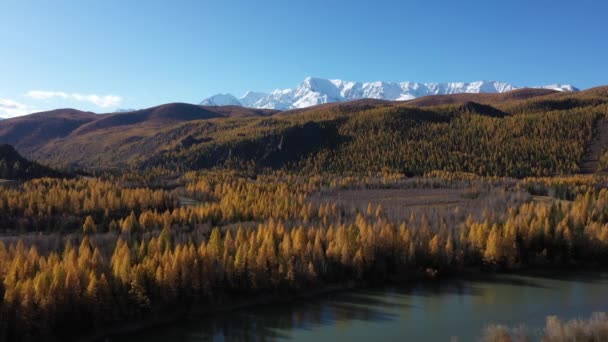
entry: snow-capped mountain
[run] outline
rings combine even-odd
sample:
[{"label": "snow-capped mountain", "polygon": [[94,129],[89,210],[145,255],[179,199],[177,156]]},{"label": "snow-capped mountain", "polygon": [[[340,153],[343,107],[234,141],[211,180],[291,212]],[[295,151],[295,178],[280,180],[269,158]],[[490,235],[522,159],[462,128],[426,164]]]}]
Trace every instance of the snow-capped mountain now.
[{"label": "snow-capped mountain", "polygon": [[579,89],[571,85],[553,84],[549,85],[539,87],[539,88],[548,89],[565,92],[572,92],[579,91]]},{"label": "snow-capped mountain", "polygon": [[211,106],[217,106],[232,105],[243,106],[239,100],[234,96],[230,94],[218,94],[203,100],[200,104],[200,105]]},{"label": "snow-capped mountain", "polygon": [[[240,98],[227,94],[221,94],[215,95],[202,101],[200,105],[238,105],[246,107],[284,110],[288,109],[301,108],[332,102],[341,102],[367,98],[402,101],[424,96],[463,93],[501,93],[521,88],[504,82],[492,81],[437,83],[398,82],[367,82],[367,83],[307,77],[296,89],[278,89],[268,93],[248,92]],[[562,91],[579,91],[575,87],[568,85],[554,84],[538,87]]]}]

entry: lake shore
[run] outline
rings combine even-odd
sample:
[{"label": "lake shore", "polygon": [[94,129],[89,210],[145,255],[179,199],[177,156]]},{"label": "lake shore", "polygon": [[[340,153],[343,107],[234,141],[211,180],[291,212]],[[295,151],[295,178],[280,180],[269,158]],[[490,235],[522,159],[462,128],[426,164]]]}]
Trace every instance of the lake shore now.
[{"label": "lake shore", "polygon": [[[437,274],[429,270],[416,272],[407,277],[394,277],[380,284],[374,284],[352,281],[346,283],[326,285],[316,289],[310,289],[297,293],[286,294],[282,293],[253,295],[249,298],[230,299],[220,303],[202,303],[198,306],[175,310],[154,312],[149,316],[138,321],[108,328],[95,332],[89,335],[79,337],[76,341],[83,342],[112,341],[112,337],[132,333],[156,326],[171,324],[190,317],[198,317],[274,304],[289,303],[304,299],[317,298],[328,294],[369,288],[379,286],[418,286],[426,284],[436,284],[443,281],[487,280],[497,276],[510,275],[537,277],[561,278],[566,279],[577,276],[592,277],[595,271],[606,273],[606,269],[594,267],[584,267],[580,268],[568,267],[564,268],[550,267],[543,268],[535,267],[523,269],[506,271],[484,270],[473,268]],[[560,271],[559,276],[556,276],[556,271]]]},{"label": "lake shore", "polygon": [[241,299],[231,300],[227,303],[213,304],[206,308],[192,308],[175,310],[172,312],[158,312],[139,321],[118,326],[106,328],[86,336],[81,336],[75,340],[81,342],[112,341],[111,337],[136,332],[153,326],[169,324],[188,317],[197,316],[202,316],[249,308],[262,305],[285,303],[293,302],[293,301],[316,297],[336,292],[347,291],[367,286],[366,284],[353,282],[348,283],[323,286],[323,288],[307,290],[300,293],[287,295],[283,294],[263,294],[250,299]]}]

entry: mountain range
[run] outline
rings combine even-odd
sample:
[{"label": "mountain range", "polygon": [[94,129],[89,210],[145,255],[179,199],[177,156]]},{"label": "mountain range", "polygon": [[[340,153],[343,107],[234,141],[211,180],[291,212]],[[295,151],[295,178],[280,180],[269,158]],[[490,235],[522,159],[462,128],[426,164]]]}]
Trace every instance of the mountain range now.
[{"label": "mountain range", "polygon": [[[255,108],[283,110],[303,108],[321,104],[336,102],[343,102],[368,98],[395,101],[405,101],[429,95],[444,95],[464,93],[503,93],[522,88],[505,82],[491,81],[432,83],[404,82],[366,82],[368,83],[308,77],[294,89],[278,89],[268,93],[247,91],[240,99],[230,94],[218,94],[203,100],[200,104],[207,106],[223,106],[228,105]],[[534,88],[550,89],[562,92],[579,90],[571,85],[553,84]]]},{"label": "mountain range", "polygon": [[[160,166],[183,170],[211,167],[236,160],[262,167],[279,167],[283,165],[293,165],[309,158],[316,163],[326,160],[330,165],[342,159],[332,159],[334,148],[350,149],[378,144],[373,135],[396,129],[409,133],[411,128],[426,123],[455,132],[461,132],[466,127],[455,125],[462,118],[472,117],[482,120],[498,120],[505,123],[532,115],[538,119],[555,111],[576,110],[581,113],[601,111],[608,102],[608,86],[574,92],[535,88],[518,89],[499,93],[466,93],[426,96],[407,101],[394,101],[368,98],[343,102],[336,102],[282,111],[277,110],[249,108],[235,105],[217,106],[205,106],[182,103],[171,103],[129,112],[97,114],[68,108],[36,113],[0,121],[0,143],[12,144],[23,157],[54,167],[77,169],[113,170],[117,168]],[[398,141],[411,135],[394,136]],[[521,137],[521,131],[515,131],[512,136]]]}]

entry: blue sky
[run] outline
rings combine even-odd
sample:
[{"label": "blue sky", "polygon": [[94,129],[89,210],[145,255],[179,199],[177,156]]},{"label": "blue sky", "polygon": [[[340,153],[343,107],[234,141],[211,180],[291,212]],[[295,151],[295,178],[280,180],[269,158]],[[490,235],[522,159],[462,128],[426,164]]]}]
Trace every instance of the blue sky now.
[{"label": "blue sky", "polygon": [[117,108],[141,108],[174,101],[195,103],[210,95],[228,92],[239,96],[247,90],[267,91],[295,86],[307,76],[363,81],[413,81],[428,82],[498,80],[520,85],[567,83],[582,88],[608,84],[607,3],[599,1],[315,1],[61,1],[0,0],[0,118],[60,107],[72,107],[99,112],[113,111]]}]

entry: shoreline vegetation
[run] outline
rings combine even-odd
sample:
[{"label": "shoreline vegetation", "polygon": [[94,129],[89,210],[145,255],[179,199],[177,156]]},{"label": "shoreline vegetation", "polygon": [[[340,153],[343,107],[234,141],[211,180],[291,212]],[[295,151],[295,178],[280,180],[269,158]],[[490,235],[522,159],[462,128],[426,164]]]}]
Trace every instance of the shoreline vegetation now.
[{"label": "shoreline vegetation", "polygon": [[353,290],[360,288],[355,283],[351,284],[333,285],[314,290],[287,295],[283,294],[271,294],[258,296],[250,299],[244,299],[246,298],[231,300],[227,303],[214,304],[212,308],[203,309],[199,308],[191,308],[179,310],[172,312],[157,313],[156,316],[147,318],[139,322],[127,324],[117,327],[104,328],[103,332],[97,332],[77,338],[78,342],[92,342],[103,341],[107,338],[120,335],[138,332],[150,327],[174,323],[182,319],[190,317],[203,317],[214,314],[224,312],[228,312],[250,308],[263,305],[294,302],[293,301],[309,298],[313,298],[332,293]]},{"label": "shoreline vegetation", "polygon": [[608,340],[608,315],[604,312],[595,312],[587,319],[583,318],[579,318],[563,321],[557,316],[547,316],[545,327],[539,330],[531,330],[524,324],[514,327],[510,327],[502,325],[489,325],[484,329],[481,340],[483,342],[524,342],[540,340],[544,342],[569,342],[573,341],[584,342],[589,342],[604,341]]}]

